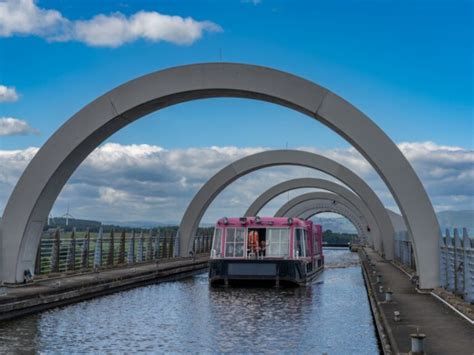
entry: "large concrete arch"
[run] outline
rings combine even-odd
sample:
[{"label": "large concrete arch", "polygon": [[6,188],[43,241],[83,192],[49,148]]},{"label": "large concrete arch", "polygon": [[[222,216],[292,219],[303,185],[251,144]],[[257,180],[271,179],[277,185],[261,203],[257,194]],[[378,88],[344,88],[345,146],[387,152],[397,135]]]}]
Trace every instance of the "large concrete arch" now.
[{"label": "large concrete arch", "polygon": [[[376,250],[381,250],[381,234],[379,224],[376,220],[372,211],[374,209],[380,208],[381,203],[374,206],[372,205],[367,205],[355,194],[344,186],[327,180],[315,178],[297,178],[282,182],[272,187],[267,190],[256,199],[246,211],[245,216],[256,216],[262,208],[270,201],[281,194],[295,189],[304,188],[316,188],[333,192],[347,200],[367,217],[368,228],[366,228],[366,233],[368,237],[374,244]],[[385,211],[379,211],[382,213],[388,213]],[[388,227],[393,230],[392,226]],[[390,242],[389,238],[386,239]]]},{"label": "large concrete arch", "polygon": [[[5,208],[0,226],[1,238],[1,280],[8,282],[19,282],[23,280],[23,271],[33,267],[42,229],[48,214],[59,193],[71,175],[85,158],[101,143],[111,135],[125,126],[148,113],[182,102],[213,97],[235,97],[256,99],[286,106],[318,120],[332,129],[348,141],[368,160],[388,186],[401,211],[413,242],[419,274],[420,288],[430,288],[438,285],[439,264],[438,253],[439,227],[432,205],[416,173],[398,148],[380,128],[366,116],[346,101],[321,86],[296,76],[269,68],[233,63],[206,63],[177,67],[152,73],[130,81],[112,90],[88,104],[60,127],[41,148],[26,168],[14,189]],[[181,255],[187,254],[187,247],[183,245]]]},{"label": "large concrete arch", "polygon": [[359,237],[370,242],[367,235],[366,230],[367,222],[362,214],[352,206],[347,204],[347,201],[339,201],[339,196],[335,195],[336,197],[329,200],[324,197],[312,199],[300,202],[290,209],[284,215],[288,217],[307,219],[319,213],[329,212],[338,214],[348,219],[356,229]]},{"label": "large concrete arch", "polygon": [[[283,204],[275,213],[275,217],[295,217],[303,213],[305,208],[309,208],[315,201],[322,201],[326,204],[333,207],[332,211],[336,211],[341,206],[346,208],[352,212],[359,220],[364,221],[363,226],[367,227],[367,218],[357,207],[340,195],[331,192],[319,191],[309,192],[295,197]],[[331,212],[330,210],[325,212]]]},{"label": "large concrete arch", "polygon": [[349,220],[356,230],[360,240],[361,244],[367,243],[371,246],[371,241],[366,239],[359,229],[357,217],[356,217],[348,210],[342,206],[339,208],[334,208],[328,204],[329,201],[319,200],[311,200],[302,204],[307,204],[306,209],[302,212],[295,216],[302,219],[309,219],[314,216],[321,213],[328,212],[339,214]]},{"label": "large concrete arch", "polygon": [[325,212],[333,212],[345,215],[349,219],[356,224],[360,234],[366,239],[373,238],[367,232],[368,227],[367,216],[362,213],[355,205],[341,196],[333,193],[325,192],[310,192],[295,197],[287,202],[275,213],[275,217],[295,217],[299,216],[318,203],[320,207],[323,206],[327,207]]},{"label": "large concrete arch", "polygon": [[336,178],[347,185],[367,204],[378,206],[374,210],[376,220],[380,221],[382,240],[386,242],[381,245],[379,240],[377,247],[379,251],[383,247],[387,258],[391,259],[393,255],[393,228],[385,208],[370,187],[359,177],[351,171],[338,163],[315,153],[293,150],[274,150],[254,154],[237,160],[221,170],[208,180],[200,189],[186,209],[179,228],[180,242],[180,249],[191,250],[193,237],[196,233],[202,217],[209,206],[218,194],[234,181],[239,178],[256,170],[274,166],[289,165],[305,167],[319,170]]},{"label": "large concrete arch", "polygon": [[[355,228],[357,229],[357,227],[350,216],[351,215],[355,217],[353,218],[357,221],[358,217],[343,206],[335,207],[331,206],[332,201],[324,200],[311,200],[301,204],[305,206],[298,211],[294,211],[295,217],[303,219],[308,219],[318,214],[327,212],[339,214],[349,219],[353,223]],[[289,212],[293,215],[293,210]],[[349,211],[346,216],[345,211]],[[360,223],[364,223],[361,220]]]}]

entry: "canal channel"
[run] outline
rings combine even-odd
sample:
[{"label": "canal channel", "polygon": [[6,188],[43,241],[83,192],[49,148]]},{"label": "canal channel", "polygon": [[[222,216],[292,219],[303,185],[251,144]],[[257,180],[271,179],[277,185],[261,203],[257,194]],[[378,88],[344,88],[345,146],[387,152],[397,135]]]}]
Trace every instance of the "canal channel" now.
[{"label": "canal channel", "polygon": [[378,344],[365,286],[357,254],[344,249],[329,249],[325,251],[327,268],[319,279],[310,287],[294,288],[210,288],[205,273],[181,281],[160,283],[123,292],[17,319],[0,323],[0,352],[85,353],[110,352],[127,353],[134,352],[167,353],[172,352],[215,353],[229,352],[260,353],[379,354]]}]

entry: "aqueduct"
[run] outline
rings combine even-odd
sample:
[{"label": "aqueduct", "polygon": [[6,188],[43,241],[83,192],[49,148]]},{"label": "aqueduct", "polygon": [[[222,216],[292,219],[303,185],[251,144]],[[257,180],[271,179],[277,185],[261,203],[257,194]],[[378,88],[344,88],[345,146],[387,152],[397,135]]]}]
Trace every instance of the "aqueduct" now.
[{"label": "aqueduct", "polygon": [[183,249],[183,244],[191,246],[192,238],[196,233],[202,217],[209,206],[219,193],[237,179],[254,171],[269,167],[288,165],[311,168],[328,174],[338,179],[350,187],[363,201],[372,206],[377,222],[380,227],[381,240],[377,234],[373,234],[376,248],[380,252],[384,251],[387,258],[391,259],[393,254],[392,240],[394,231],[387,213],[381,202],[369,186],[359,177],[348,169],[334,161],[317,154],[303,151],[291,150],[272,150],[258,153],[242,158],[226,166],[207,181],[196,194],[186,209],[179,228],[181,247]]},{"label": "aqueduct", "polygon": [[371,238],[367,230],[368,223],[365,215],[364,215],[354,206],[348,201],[336,194],[325,192],[312,192],[295,197],[286,203],[275,213],[275,217],[299,217],[303,219],[307,219],[306,214],[307,210],[316,210],[314,214],[326,212],[331,212],[336,213],[345,217],[352,223],[357,230],[360,237],[366,239]]},{"label": "aqueduct", "polygon": [[[172,105],[193,100],[216,97],[235,97],[261,100],[285,106],[305,114],[323,123],[351,143],[371,164],[387,185],[399,207],[408,229],[414,247],[421,288],[429,288],[437,286],[439,282],[438,247],[439,227],[432,205],[416,173],[398,148],[376,124],[349,103],[323,87],[299,77],[273,69],[251,65],[230,63],[204,63],[177,67],[152,73],[130,81],[112,90],[88,104],[62,125],[41,148],[23,172],[6,205],[0,226],[1,240],[1,269],[0,279],[5,282],[22,282],[24,271],[33,268],[43,226],[55,200],[68,179],[84,159],[109,136],[144,115]],[[190,246],[182,242],[180,255],[187,255]]]},{"label": "aqueduct", "polygon": [[[264,206],[276,197],[286,192],[297,189],[306,188],[316,188],[332,192],[342,197],[349,202],[367,218],[367,224],[365,230],[369,240],[374,244],[376,239],[379,244],[381,243],[381,237],[380,228],[370,207],[377,208],[380,206],[366,205],[359,197],[347,188],[339,184],[327,180],[315,178],[296,178],[278,184],[270,188],[260,195],[251,205],[244,214],[244,216],[256,216]],[[375,250],[381,250],[381,245],[378,245]]]},{"label": "aqueduct", "polygon": [[[353,224],[356,229],[355,222],[351,218],[351,216],[347,216],[343,213],[353,214],[348,210],[346,211],[343,206],[339,206],[342,207],[334,209],[334,207],[329,205],[327,200],[310,200],[312,201],[307,201],[301,204],[301,209],[303,212],[296,211],[297,217],[303,219],[308,219],[318,214],[326,212],[333,212],[341,215],[347,218]],[[354,217],[357,218],[357,216]]]}]

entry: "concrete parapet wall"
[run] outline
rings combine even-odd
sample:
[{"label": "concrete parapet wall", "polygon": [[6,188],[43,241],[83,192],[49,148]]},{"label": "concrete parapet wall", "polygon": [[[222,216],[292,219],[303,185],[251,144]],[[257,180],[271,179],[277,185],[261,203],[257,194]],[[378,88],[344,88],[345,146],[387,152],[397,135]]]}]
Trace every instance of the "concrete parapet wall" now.
[{"label": "concrete parapet wall", "polygon": [[190,258],[185,259],[181,258],[159,263],[148,263],[137,266],[103,271],[99,273],[90,273],[43,280],[22,286],[8,287],[3,287],[0,296],[0,321],[57,307],[136,287],[159,282],[177,280],[204,271],[208,266],[208,257],[194,259]]}]

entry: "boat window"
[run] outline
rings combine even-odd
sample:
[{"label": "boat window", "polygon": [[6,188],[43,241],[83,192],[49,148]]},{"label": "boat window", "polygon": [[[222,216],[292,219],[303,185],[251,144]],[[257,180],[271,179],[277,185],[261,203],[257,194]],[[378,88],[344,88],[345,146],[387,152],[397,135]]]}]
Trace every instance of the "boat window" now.
[{"label": "boat window", "polygon": [[244,232],[245,232],[244,228],[238,228],[237,230],[236,228],[235,247],[235,251],[234,256],[238,257],[242,257],[244,254],[244,240],[245,240],[244,236]]},{"label": "boat window", "polygon": [[222,235],[222,229],[220,228],[216,228],[214,234],[212,248],[212,255],[216,257],[218,257],[221,255]]},{"label": "boat window", "polygon": [[302,230],[300,229],[295,229],[294,248],[294,257],[299,257],[303,256],[302,236]]},{"label": "boat window", "polygon": [[269,228],[267,230],[266,245],[267,243],[266,250],[266,256],[271,257],[283,257],[288,256],[289,244],[289,228]]},{"label": "boat window", "polygon": [[245,232],[244,228],[227,228],[226,242],[225,249],[225,257],[242,257],[244,254],[244,232]]},{"label": "boat window", "polygon": [[304,247],[305,251],[304,254],[306,257],[310,256],[310,252],[309,241],[310,236],[308,234],[307,229],[303,230],[304,240]]},{"label": "boat window", "polygon": [[315,231],[311,232],[313,233],[313,246],[315,253],[315,254],[319,254],[319,245]]},{"label": "boat window", "polygon": [[301,257],[305,257],[306,255],[306,235],[305,230],[301,230],[301,251],[300,255]]}]

